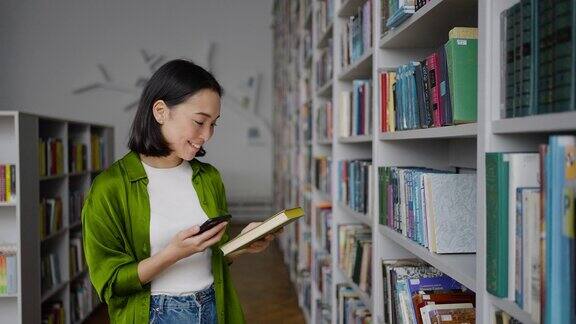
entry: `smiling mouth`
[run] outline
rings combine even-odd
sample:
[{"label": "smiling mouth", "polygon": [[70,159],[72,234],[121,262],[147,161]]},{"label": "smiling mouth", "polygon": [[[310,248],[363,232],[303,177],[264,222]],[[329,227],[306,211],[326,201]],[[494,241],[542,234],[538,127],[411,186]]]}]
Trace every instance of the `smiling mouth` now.
[{"label": "smiling mouth", "polygon": [[202,146],[191,142],[188,142],[190,145],[197,149],[200,149],[201,147]]}]

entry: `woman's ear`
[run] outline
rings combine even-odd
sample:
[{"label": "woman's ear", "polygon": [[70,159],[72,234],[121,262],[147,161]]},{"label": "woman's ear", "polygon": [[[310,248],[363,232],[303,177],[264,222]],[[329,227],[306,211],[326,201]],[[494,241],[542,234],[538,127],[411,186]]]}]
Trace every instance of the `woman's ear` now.
[{"label": "woman's ear", "polygon": [[159,100],[155,101],[152,107],[152,111],[154,116],[156,120],[159,124],[163,124],[168,118],[169,113],[169,109],[163,100]]}]

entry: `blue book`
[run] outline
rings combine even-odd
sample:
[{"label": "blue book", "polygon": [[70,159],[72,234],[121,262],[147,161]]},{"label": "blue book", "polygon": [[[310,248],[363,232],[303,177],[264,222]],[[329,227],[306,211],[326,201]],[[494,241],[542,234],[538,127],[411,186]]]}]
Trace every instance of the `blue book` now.
[{"label": "blue book", "polygon": [[546,226],[547,250],[546,255],[547,261],[546,265],[547,269],[546,274],[547,278],[545,318],[547,323],[571,323],[574,319],[572,315],[573,300],[572,289],[574,282],[571,269],[572,265],[570,261],[572,239],[568,236],[570,232],[565,227],[566,218],[565,207],[565,147],[576,145],[576,138],[572,136],[551,136],[546,162],[547,166],[546,224],[551,226]]}]

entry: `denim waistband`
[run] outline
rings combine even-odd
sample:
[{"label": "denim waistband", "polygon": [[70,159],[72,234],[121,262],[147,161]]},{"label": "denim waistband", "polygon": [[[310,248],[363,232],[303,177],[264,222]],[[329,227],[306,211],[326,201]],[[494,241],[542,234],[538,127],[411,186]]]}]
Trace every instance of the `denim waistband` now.
[{"label": "denim waistband", "polygon": [[192,299],[196,301],[199,305],[203,305],[205,302],[210,301],[215,297],[214,287],[212,283],[208,288],[188,294],[184,295],[172,295],[160,294],[151,296],[151,303],[161,307],[166,303],[172,301],[180,302],[184,302]]}]

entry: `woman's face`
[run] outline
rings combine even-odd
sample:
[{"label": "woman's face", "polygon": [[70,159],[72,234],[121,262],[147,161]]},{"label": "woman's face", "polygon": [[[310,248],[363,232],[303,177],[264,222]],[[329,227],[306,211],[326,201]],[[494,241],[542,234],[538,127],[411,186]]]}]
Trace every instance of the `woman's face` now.
[{"label": "woman's face", "polygon": [[217,120],[220,116],[220,97],[215,91],[208,89],[204,89],[191,96],[185,101],[171,108],[166,108],[163,113],[157,114],[156,107],[154,112],[156,119],[161,123],[161,131],[170,148],[172,151],[171,155],[189,161],[193,159],[200,148],[212,137]]}]

